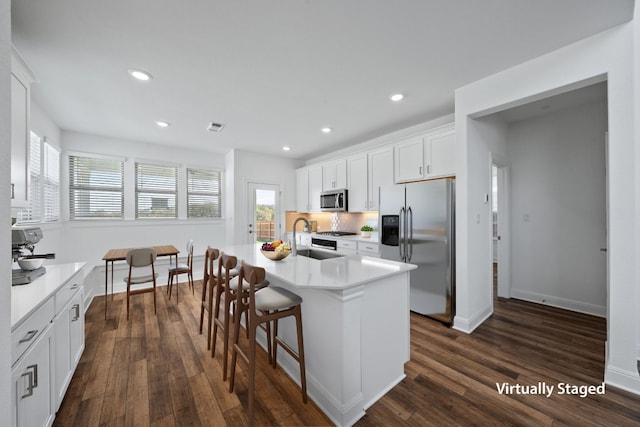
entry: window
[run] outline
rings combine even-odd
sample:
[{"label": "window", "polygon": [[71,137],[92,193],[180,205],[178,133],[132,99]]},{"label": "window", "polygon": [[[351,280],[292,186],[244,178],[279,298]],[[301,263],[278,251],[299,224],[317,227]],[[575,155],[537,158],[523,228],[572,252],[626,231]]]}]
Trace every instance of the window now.
[{"label": "window", "polygon": [[92,157],[69,156],[69,175],[70,179],[69,190],[70,219],[95,218],[123,218],[123,175],[124,169],[122,160]]},{"label": "window", "polygon": [[136,192],[136,218],[177,218],[176,199],[177,201],[177,168],[175,167],[136,163]]},{"label": "window", "polygon": [[30,137],[29,165],[30,173],[29,196],[29,206],[18,213],[17,220],[21,223],[46,222],[59,221],[60,205],[60,183],[59,179],[60,173],[60,155],[58,150],[32,131]]},{"label": "window", "polygon": [[221,218],[221,194],[220,190],[221,184],[221,173],[218,171],[213,171],[197,169],[187,169],[187,212],[188,218]]}]

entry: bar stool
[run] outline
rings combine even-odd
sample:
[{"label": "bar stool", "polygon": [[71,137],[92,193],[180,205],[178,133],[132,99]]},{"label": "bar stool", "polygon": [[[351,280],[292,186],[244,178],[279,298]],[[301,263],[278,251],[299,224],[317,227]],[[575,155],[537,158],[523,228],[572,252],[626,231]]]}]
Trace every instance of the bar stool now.
[{"label": "bar stool", "polygon": [[[211,357],[215,357],[215,350],[217,339],[218,328],[221,328],[223,335],[223,380],[226,381],[227,377],[229,338],[232,311],[234,316],[237,312],[237,308],[232,309],[232,305],[236,305],[236,298],[238,290],[238,281],[237,258],[221,251],[218,261],[217,275],[215,276],[216,284],[214,292],[215,296],[213,300],[213,328],[212,337],[213,343],[211,347]],[[248,297],[248,288],[241,292],[241,299],[245,301]],[[268,285],[268,281],[264,280],[257,286],[260,288]],[[220,317],[220,304],[222,299],[223,301],[223,307],[222,320]],[[245,318],[248,324],[248,313]],[[270,331],[267,331],[268,336],[270,337]]]},{"label": "bar stool", "polygon": [[[242,262],[238,280],[239,289],[236,295],[237,312],[235,317],[234,344],[232,348],[232,356],[229,391],[233,393],[237,358],[239,354],[249,365],[248,411],[249,425],[253,425],[254,411],[256,335],[258,325],[276,321],[287,316],[294,316],[296,322],[298,350],[297,354],[284,343],[278,340],[281,345],[298,361],[300,368],[300,379],[303,402],[307,403],[306,375],[304,353],[301,311],[302,298],[295,294],[283,288],[270,286],[256,289],[256,285],[262,283],[265,279],[265,269]],[[249,311],[249,318],[247,326],[249,337],[248,356],[239,345],[240,314],[244,311]],[[243,285],[246,281],[249,285],[249,295],[248,300],[241,298],[244,292]],[[266,341],[270,344],[272,338],[268,336]],[[271,363],[271,353],[269,349],[270,361]],[[274,337],[274,342],[278,339]]]},{"label": "bar stool", "polygon": [[[222,328],[223,338],[223,380],[226,381],[227,376],[229,333],[231,304],[235,297],[235,292],[231,289],[229,284],[234,270],[237,264],[237,258],[233,256],[221,252],[218,261],[218,272],[216,278],[215,294],[213,311],[213,329],[212,336],[211,357],[215,357],[215,352],[218,328]],[[220,319],[220,305],[222,296],[224,300],[222,319]]]},{"label": "bar stool", "polygon": [[211,349],[212,316],[213,314],[213,308],[214,290],[217,284],[216,277],[213,273],[215,260],[218,259],[220,253],[218,249],[215,249],[208,246],[205,252],[204,268],[204,272],[202,284],[202,294],[199,333],[202,334],[203,330],[205,310],[207,313],[207,350]]}]

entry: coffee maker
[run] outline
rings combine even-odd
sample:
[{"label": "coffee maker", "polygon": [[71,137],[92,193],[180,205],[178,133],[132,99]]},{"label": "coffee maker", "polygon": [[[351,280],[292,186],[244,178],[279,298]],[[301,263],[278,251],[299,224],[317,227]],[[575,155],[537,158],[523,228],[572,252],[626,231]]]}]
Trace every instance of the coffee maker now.
[{"label": "coffee maker", "polygon": [[34,254],[35,244],[41,240],[43,236],[42,230],[38,227],[12,227],[12,258],[13,262],[18,262],[20,268],[12,270],[12,286],[28,284],[46,273],[46,269],[41,264],[43,259],[54,259],[56,254]]}]

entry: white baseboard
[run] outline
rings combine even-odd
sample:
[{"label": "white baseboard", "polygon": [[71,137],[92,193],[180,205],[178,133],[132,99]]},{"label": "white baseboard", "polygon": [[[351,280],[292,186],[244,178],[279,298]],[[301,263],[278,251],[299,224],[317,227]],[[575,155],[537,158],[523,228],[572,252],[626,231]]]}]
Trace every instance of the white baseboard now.
[{"label": "white baseboard", "polygon": [[637,370],[635,371],[627,371],[616,367],[608,366],[605,370],[605,383],[632,393],[640,395],[640,377]]},{"label": "white baseboard", "polygon": [[[84,300],[89,302],[89,295],[92,300],[95,296],[101,296],[105,294],[105,265],[97,265],[85,276],[85,292],[87,295]],[[128,268],[127,264],[123,262],[119,262],[114,265],[113,271],[114,275],[113,282],[113,293],[126,292],[126,286],[122,279],[127,276]],[[157,279],[157,286],[165,286],[167,282],[168,276],[167,272],[169,264],[169,258],[158,258],[155,264],[156,272],[160,274]],[[193,266],[194,276],[194,280],[202,279],[202,274],[204,266],[204,255],[194,256]],[[109,268],[109,273],[108,292],[111,293],[111,268]],[[185,278],[180,280],[183,281],[187,279]]]},{"label": "white baseboard", "polygon": [[458,315],[454,316],[454,322],[452,327],[457,330],[470,334],[488,318],[492,315],[492,308],[493,307],[489,306],[470,318],[465,318]]},{"label": "white baseboard", "polygon": [[607,308],[604,306],[583,302],[565,298],[533,292],[511,288],[510,290],[510,294],[512,298],[543,304],[550,306],[600,317],[606,318]]}]

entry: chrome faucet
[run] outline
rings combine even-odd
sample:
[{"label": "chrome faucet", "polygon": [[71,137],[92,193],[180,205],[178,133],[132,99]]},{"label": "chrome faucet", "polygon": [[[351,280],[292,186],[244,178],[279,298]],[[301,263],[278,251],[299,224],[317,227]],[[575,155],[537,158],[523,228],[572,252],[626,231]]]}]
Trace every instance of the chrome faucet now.
[{"label": "chrome faucet", "polygon": [[296,233],[296,229],[297,223],[300,221],[304,221],[305,225],[310,228],[310,224],[308,220],[306,218],[302,217],[297,217],[299,218],[296,218],[293,224],[293,234],[292,251],[291,255],[293,256],[297,256],[297,246]]}]

